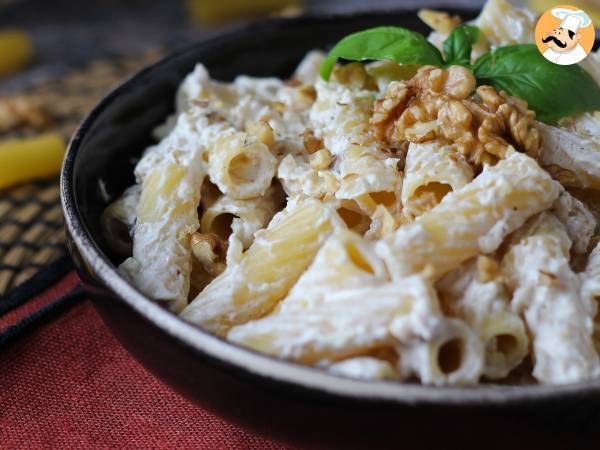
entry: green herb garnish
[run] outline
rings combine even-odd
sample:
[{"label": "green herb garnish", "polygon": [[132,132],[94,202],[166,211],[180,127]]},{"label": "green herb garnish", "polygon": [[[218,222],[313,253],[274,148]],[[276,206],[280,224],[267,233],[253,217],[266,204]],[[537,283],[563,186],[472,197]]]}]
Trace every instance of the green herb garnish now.
[{"label": "green herb garnish", "polygon": [[463,25],[453,30],[443,45],[444,55],[420,34],[400,27],[377,27],[349,35],[338,42],[321,65],[320,71],[323,78],[327,81],[338,58],[353,61],[378,60],[391,60],[400,64],[434,65],[440,67],[447,67],[451,65],[462,65],[470,68],[476,77],[478,85],[486,84],[525,100],[541,121],[549,122],[581,112],[600,110],[600,87],[590,75],[578,65],[563,66],[554,64],[546,60],[533,44],[514,45],[502,47],[483,55],[471,66],[470,61],[472,47],[479,39],[479,29],[471,25]]},{"label": "green herb garnish", "polygon": [[530,44],[501,47],[480,57],[475,63],[473,68],[478,84],[488,84],[528,102],[530,108],[536,112],[538,120],[545,122],[551,122],[563,117],[570,116],[576,113],[600,109],[600,88],[591,75],[577,64],[566,66],[554,64],[544,58],[535,45]]},{"label": "green herb garnish", "polygon": [[471,25],[465,25],[456,28],[451,32],[448,38],[444,41],[443,46],[446,63],[447,66],[452,65],[458,65],[469,66],[472,48],[473,45],[479,41],[479,28]]},{"label": "green herb garnish", "polygon": [[321,65],[320,70],[321,76],[327,81],[338,58],[354,61],[373,60],[392,60],[399,63],[406,64],[431,65],[440,66],[444,64],[444,60],[440,51],[434,46],[422,35],[404,28],[384,26],[373,28],[346,36],[335,45]]}]

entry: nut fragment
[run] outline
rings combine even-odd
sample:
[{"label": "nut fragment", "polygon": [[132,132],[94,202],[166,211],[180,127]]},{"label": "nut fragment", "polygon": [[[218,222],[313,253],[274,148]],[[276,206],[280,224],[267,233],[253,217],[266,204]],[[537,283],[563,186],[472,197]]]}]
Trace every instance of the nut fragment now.
[{"label": "nut fragment", "polygon": [[225,259],[227,251],[227,243],[218,236],[212,233],[201,234],[197,232],[192,234],[191,239],[192,252],[198,261],[211,276],[216,276],[223,272],[225,268]]},{"label": "nut fragment", "polygon": [[497,261],[489,257],[484,255],[480,255],[476,261],[477,276],[479,283],[486,283],[492,281],[500,276],[501,273],[499,265]]},{"label": "nut fragment", "polygon": [[310,155],[318,150],[323,148],[323,141],[320,139],[314,136],[312,129],[305,129],[302,135],[304,148]]},{"label": "nut fragment", "polygon": [[308,108],[316,99],[317,94],[314,86],[310,85],[303,85],[298,88],[297,92],[297,96],[298,102]]},{"label": "nut fragment", "polygon": [[362,63],[358,62],[353,62],[343,65],[339,65],[334,68],[330,77],[331,81],[356,89],[377,90],[378,88],[375,81],[366,71]]},{"label": "nut fragment", "polygon": [[323,148],[310,155],[310,163],[312,168],[316,170],[322,170],[327,169],[330,165],[332,161],[332,156],[328,149]]},{"label": "nut fragment", "polygon": [[9,97],[0,100],[0,132],[6,132],[18,127],[27,126],[39,130],[43,129],[52,123],[52,118],[45,109],[40,101],[31,96],[21,95]]},{"label": "nut fragment", "polygon": [[473,165],[477,168],[485,164],[493,164],[515,148],[537,158],[540,147],[540,136],[535,119],[535,113],[527,109],[527,103],[489,86],[482,86],[476,89],[476,95],[471,95],[476,85],[474,77],[468,69],[460,66],[452,66],[446,70],[425,65],[411,80],[390,83],[383,98],[375,102],[374,110],[371,120],[371,128],[376,138],[396,147],[407,141],[420,143],[436,139],[447,141]]},{"label": "nut fragment", "polygon": [[275,138],[271,126],[265,121],[256,122],[250,123],[246,125],[246,132],[255,137],[257,141],[262,143],[266,145],[269,149],[273,148],[275,144]]}]

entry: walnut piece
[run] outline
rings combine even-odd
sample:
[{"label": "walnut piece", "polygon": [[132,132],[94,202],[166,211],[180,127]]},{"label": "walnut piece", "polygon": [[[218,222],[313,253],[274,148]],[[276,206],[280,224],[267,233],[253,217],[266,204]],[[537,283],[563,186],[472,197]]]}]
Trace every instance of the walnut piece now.
[{"label": "walnut piece", "polygon": [[461,66],[451,66],[446,70],[426,65],[420,69],[414,77],[407,81],[390,82],[383,98],[376,101],[370,126],[376,138],[396,147],[405,142],[421,143],[436,139],[447,141],[454,149],[462,154],[473,166],[480,167],[484,164],[493,164],[514,149],[524,152],[533,157],[537,157],[540,149],[540,134],[535,121],[535,113],[529,110],[527,103],[489,86],[481,86],[476,89],[476,82],[472,72]]},{"label": "walnut piece", "polygon": [[192,251],[197,260],[202,266],[206,272],[212,276],[216,276],[223,272],[225,268],[225,261],[227,250],[227,242],[223,241],[220,237],[212,233],[208,233],[204,234],[196,232],[191,235],[191,241]]},{"label": "walnut piece", "polygon": [[32,96],[22,95],[18,95],[13,97],[7,97],[0,100],[0,132],[7,132],[19,127],[30,127],[36,130],[42,130],[51,124],[53,119],[41,101]]},{"label": "walnut piece", "polygon": [[363,64],[359,62],[352,62],[344,65],[337,65],[333,70],[331,74],[331,81],[333,81],[351,88],[357,89],[376,90],[378,89],[377,84],[373,78],[366,71]]}]

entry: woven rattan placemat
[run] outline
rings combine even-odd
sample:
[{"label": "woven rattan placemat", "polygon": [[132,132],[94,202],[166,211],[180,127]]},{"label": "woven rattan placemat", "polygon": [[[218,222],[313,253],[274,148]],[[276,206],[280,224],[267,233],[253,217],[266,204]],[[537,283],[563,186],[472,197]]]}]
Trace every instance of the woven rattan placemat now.
[{"label": "woven rattan placemat", "polygon": [[[15,95],[0,98],[0,133],[3,139],[25,137],[48,132],[56,132],[62,135],[66,142],[84,116],[103,95],[125,77],[158,58],[161,52],[156,51],[141,56],[111,60],[96,61],[84,68],[70,73],[65,76],[37,83],[25,91]],[[0,191],[0,296],[17,286],[66,253],[62,216],[59,198],[58,178],[47,180],[41,180]]]}]

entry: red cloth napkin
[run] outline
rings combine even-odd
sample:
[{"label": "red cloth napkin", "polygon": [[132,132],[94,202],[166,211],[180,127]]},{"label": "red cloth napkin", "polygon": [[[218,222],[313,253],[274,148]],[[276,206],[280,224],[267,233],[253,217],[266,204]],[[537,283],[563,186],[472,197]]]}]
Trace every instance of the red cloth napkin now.
[{"label": "red cloth napkin", "polygon": [[[86,300],[75,305],[46,323],[32,329],[0,351],[0,448],[190,448],[213,449],[281,449],[287,447],[253,435],[212,415],[184,399],[145,370],[121,347],[103,323],[90,302]],[[0,318],[0,332],[45,306],[77,285],[78,279],[72,272],[50,289]]]}]

